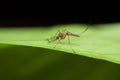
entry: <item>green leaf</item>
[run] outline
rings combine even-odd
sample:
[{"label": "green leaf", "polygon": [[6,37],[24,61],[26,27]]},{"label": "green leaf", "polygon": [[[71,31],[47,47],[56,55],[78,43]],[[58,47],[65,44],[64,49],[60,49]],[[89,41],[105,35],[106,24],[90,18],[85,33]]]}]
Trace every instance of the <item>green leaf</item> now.
[{"label": "green leaf", "polygon": [[36,47],[22,46],[10,45],[4,44],[0,44],[0,80],[119,80],[120,78],[119,73],[120,75],[120,65],[105,61],[87,57],[82,56],[73,54],[69,54],[65,52],[56,51],[54,50],[50,50],[43,48]]},{"label": "green leaf", "polygon": [[[60,25],[54,26],[50,28],[11,28],[13,29],[7,28],[9,29],[5,28],[6,29],[2,28],[0,30],[0,43],[3,44],[21,45],[35,47],[44,48],[48,50],[48,53],[50,49],[56,51],[61,51],[74,54],[81,55],[94,58],[99,59],[105,60],[120,64],[120,36],[119,38],[120,30],[120,24],[118,23],[115,24],[110,24],[96,25],[92,25],[76,24],[64,25]],[[70,45],[68,44],[68,40],[67,36],[66,39],[60,41],[58,44],[57,43],[57,41],[56,41],[52,43],[48,43],[46,39],[51,37],[54,36],[59,29],[66,29],[70,32],[77,34],[81,33],[87,26],[90,26],[88,30],[83,34],[82,33],[80,37],[70,37]],[[54,48],[54,47],[56,44],[58,45]],[[94,26],[96,27],[91,27]]]}]

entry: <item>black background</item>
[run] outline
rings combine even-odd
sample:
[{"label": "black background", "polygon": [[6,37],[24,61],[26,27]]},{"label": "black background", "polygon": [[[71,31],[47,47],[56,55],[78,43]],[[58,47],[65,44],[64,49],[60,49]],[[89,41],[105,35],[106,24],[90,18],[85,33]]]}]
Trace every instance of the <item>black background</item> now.
[{"label": "black background", "polygon": [[[24,4],[11,4],[6,3],[6,5],[2,6],[0,9],[0,27],[36,27],[41,26],[48,27],[53,25],[62,24],[78,23],[93,24],[113,23],[120,22],[120,15],[114,14],[117,13],[117,12],[109,10],[101,10],[96,8],[92,9],[87,8],[87,9],[83,7],[84,8],[62,8],[50,7],[38,6],[40,5],[34,6],[36,5],[31,6]],[[29,7],[24,7],[25,5]],[[116,13],[111,13],[114,12]],[[20,6],[22,5],[22,7]]]}]

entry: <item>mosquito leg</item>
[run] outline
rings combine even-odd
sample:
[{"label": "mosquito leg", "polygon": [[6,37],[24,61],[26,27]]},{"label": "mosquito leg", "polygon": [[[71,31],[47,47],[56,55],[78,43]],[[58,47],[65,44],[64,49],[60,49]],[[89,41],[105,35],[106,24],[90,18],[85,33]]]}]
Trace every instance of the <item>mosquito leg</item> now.
[{"label": "mosquito leg", "polygon": [[60,38],[54,47],[55,48],[57,46],[61,39]]},{"label": "mosquito leg", "polygon": [[50,43],[56,41],[58,39],[57,36],[57,35],[60,31],[59,29],[54,36],[49,39],[47,39],[48,43]]},{"label": "mosquito leg", "polygon": [[70,46],[73,52],[76,53],[74,49],[73,49],[71,44],[70,43],[70,38],[68,34],[68,43]]},{"label": "mosquito leg", "polygon": [[59,30],[58,30],[55,35],[56,38],[57,34],[61,31]]}]

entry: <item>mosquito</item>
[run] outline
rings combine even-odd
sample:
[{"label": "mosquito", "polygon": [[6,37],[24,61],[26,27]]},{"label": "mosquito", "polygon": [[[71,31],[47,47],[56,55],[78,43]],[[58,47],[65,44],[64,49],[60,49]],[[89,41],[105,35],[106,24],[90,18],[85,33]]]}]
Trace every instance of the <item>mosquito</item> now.
[{"label": "mosquito", "polygon": [[66,29],[58,30],[56,34],[54,35],[56,36],[54,36],[49,39],[47,39],[49,43],[53,42],[58,40],[58,41],[54,47],[55,48],[59,42],[67,37],[68,37],[68,43],[73,51],[74,52],[75,52],[71,45],[70,44],[70,36],[76,37],[80,37],[80,35],[88,30],[88,26],[84,31],[79,34],[75,34],[68,31]]}]

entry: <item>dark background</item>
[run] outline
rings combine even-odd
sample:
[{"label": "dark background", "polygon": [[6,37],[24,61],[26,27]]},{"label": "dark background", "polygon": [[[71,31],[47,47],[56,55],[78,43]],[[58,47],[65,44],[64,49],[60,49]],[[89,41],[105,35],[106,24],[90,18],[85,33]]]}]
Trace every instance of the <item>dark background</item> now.
[{"label": "dark background", "polygon": [[70,8],[66,9],[68,8],[48,8],[32,7],[18,7],[11,5],[13,6],[8,5],[10,6],[0,8],[0,27],[36,27],[41,26],[48,27],[53,25],[62,24],[78,23],[93,24],[113,23],[120,22],[120,18],[119,15],[113,14],[109,12],[99,13],[104,11],[98,11],[97,13],[97,9],[95,12],[95,9],[93,10],[86,9],[88,10],[76,8],[74,9]]}]

